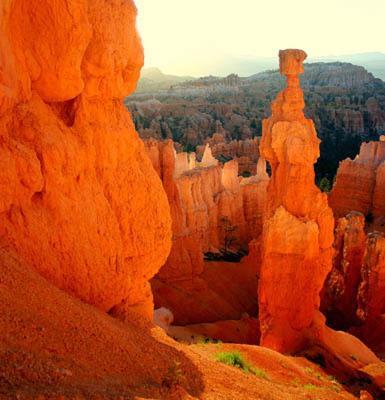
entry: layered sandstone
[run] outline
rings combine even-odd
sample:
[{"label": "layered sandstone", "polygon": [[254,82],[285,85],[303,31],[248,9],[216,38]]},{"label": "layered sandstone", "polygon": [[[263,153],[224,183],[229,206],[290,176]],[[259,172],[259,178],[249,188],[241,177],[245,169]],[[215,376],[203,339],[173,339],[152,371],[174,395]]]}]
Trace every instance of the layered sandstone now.
[{"label": "layered sandstone", "polygon": [[183,200],[178,182],[180,181],[179,177],[189,170],[190,167],[188,162],[187,153],[181,153],[177,156],[173,144],[171,140],[165,142],[150,140],[145,142],[145,147],[150,158],[154,168],[160,177],[167,195],[172,219],[173,244],[168,259],[158,275],[167,280],[177,280],[191,278],[200,274],[203,269],[203,253],[202,246],[198,232],[191,229],[186,210],[186,206]]},{"label": "layered sandstone", "polygon": [[238,173],[238,163],[234,160],[230,161],[221,166],[211,153],[210,146],[206,145],[205,158],[200,162],[196,162],[194,153],[176,153],[172,141],[161,142],[150,140],[145,142],[146,149],[154,167],[162,181],[169,200],[173,224],[173,244],[170,256],[158,276],[163,279],[180,280],[198,276],[202,271],[203,254],[210,252],[232,251],[240,249],[246,249],[249,241],[258,237],[262,230],[263,217],[266,200],[266,189],[269,179],[266,170],[266,162],[260,157],[256,175],[249,178],[239,178]]},{"label": "layered sandstone", "polygon": [[325,283],[325,289],[323,295],[323,307],[330,317],[334,324],[344,328],[354,325],[357,321],[357,300],[358,290],[361,280],[361,273],[366,246],[365,221],[363,214],[356,212],[351,212],[345,217],[338,220],[335,232],[333,267]]},{"label": "layered sandstone", "polygon": [[329,325],[339,329],[348,330],[359,337],[372,346],[378,347],[383,345],[383,334],[385,330],[385,298],[384,294],[385,286],[385,266],[384,262],[385,256],[385,243],[384,234],[376,231],[366,234],[365,220],[363,214],[356,212],[351,212],[345,217],[338,220],[334,245],[335,251],[333,262],[333,268],[326,281],[322,295],[322,302],[323,310],[327,316]]},{"label": "layered sandstone", "polygon": [[263,122],[263,133],[261,143],[261,154],[271,164],[272,176],[268,187],[266,219],[263,234],[262,264],[259,286],[259,315],[261,327],[261,344],[282,351],[295,351],[304,347],[306,340],[304,332],[313,324],[320,302],[319,295],[324,281],[331,267],[334,221],[331,209],[328,207],[326,195],[320,192],[314,183],[314,165],[319,155],[319,141],[312,121],[305,118],[303,113],[304,103],[303,94],[300,88],[298,75],[303,72],[302,64],[307,55],[301,50],[280,51],[280,71],[287,77],[287,88],[278,94],[277,98],[272,104],[272,116]]},{"label": "layered sandstone", "polygon": [[132,1],[41,1],[7,0],[1,4],[0,77],[0,234],[6,246],[13,250],[34,269],[58,287],[86,302],[125,319],[133,312],[152,318],[152,296],[148,281],[166,260],[171,244],[171,223],[168,202],[160,181],[153,169],[122,100],[134,90],[143,61],[143,52],[135,26],[136,9]]},{"label": "layered sandstone", "polygon": [[[1,58],[0,149],[1,170],[0,183],[1,202],[0,215],[0,337],[1,371],[0,396],[20,398],[227,398],[282,398],[282,381],[290,370],[290,379],[310,379],[302,361],[295,361],[265,349],[236,347],[253,357],[252,362],[273,372],[274,380],[251,376],[213,361],[209,356],[176,344],[155,327],[150,334],[135,325],[151,315],[152,297],[148,282],[166,258],[170,247],[171,219],[165,191],[171,204],[173,231],[184,237],[184,229],[194,228],[194,206],[213,204],[218,216],[239,215],[238,203],[234,206],[230,201],[241,192],[235,160],[222,169],[215,166],[201,168],[202,176],[182,187],[187,202],[188,187],[195,201],[185,214],[179,199],[177,179],[189,178],[194,162],[184,155],[177,157],[171,143],[153,146],[150,151],[153,162],[164,183],[164,190],[136,134],[129,116],[121,105],[121,98],[134,89],[141,61],[141,51],[134,27],[135,10],[131,1],[42,1],[6,0],[0,7],[3,19],[0,47]],[[245,316],[240,322],[229,321],[210,326],[194,327],[197,331],[219,336],[225,331],[227,338],[249,340],[257,337],[256,321]],[[247,281],[234,267],[233,275],[218,280],[218,271],[211,278],[209,289],[216,285],[218,292],[226,293],[230,304],[252,297],[244,290],[255,271],[248,271]],[[293,384],[285,390],[293,398],[310,398]],[[229,281],[244,278],[239,293],[229,293]],[[130,321],[124,325],[100,310]],[[373,359],[371,353],[361,354],[360,362]],[[221,188],[211,203],[211,188]],[[336,393],[334,398],[351,398],[347,393]],[[209,240],[216,230],[209,228]],[[227,386],[237,380],[237,385]]]},{"label": "layered sandstone", "polygon": [[362,281],[359,287],[358,296],[358,303],[357,316],[363,321],[373,323],[378,318],[385,313],[385,238],[383,233],[373,232],[368,237],[367,246],[362,271]]},{"label": "layered sandstone", "polygon": [[209,144],[213,156],[218,159],[222,158],[228,160],[232,159],[237,161],[239,166],[239,173],[242,174],[248,173],[252,175],[255,175],[257,171],[257,164],[259,157],[259,139],[257,138],[242,140],[238,140],[226,141],[224,134],[218,133],[214,133],[212,137],[207,140],[206,146],[197,146],[197,154],[198,158],[202,158],[207,144]]},{"label": "layered sandstone", "polygon": [[[173,245],[169,256],[165,264],[152,282],[156,307],[166,307],[172,311],[176,324],[183,325],[241,318],[242,313],[247,312],[255,316],[257,308],[256,291],[256,276],[260,262],[259,246],[257,240],[262,230],[263,218],[266,199],[266,189],[269,179],[266,170],[266,163],[260,157],[257,175],[249,178],[239,178],[237,162],[233,160],[224,164],[207,166],[203,163],[196,162],[193,153],[175,153],[172,141],[160,142],[150,140],[145,142],[145,146],[155,169],[161,178],[169,200],[173,224]],[[239,264],[220,262],[221,268],[215,268],[216,263],[210,262],[204,263],[204,255],[221,259],[249,249],[249,255]],[[211,268],[215,269],[217,275],[210,274]]]},{"label": "layered sandstone", "polygon": [[326,366],[342,377],[360,376],[368,378],[381,389],[384,366],[376,355],[354,336],[329,328],[323,315],[319,312],[320,300],[320,293],[326,277],[332,266],[334,217],[331,210],[328,206],[327,197],[315,186],[313,165],[319,154],[318,148],[319,142],[312,121],[305,118],[303,113],[304,103],[302,90],[300,89],[298,75],[303,72],[302,62],[307,56],[302,50],[286,50],[280,52],[280,71],[287,77],[287,88],[280,92],[272,105],[272,116],[263,122],[263,134],[261,144],[261,154],[271,163],[272,175],[268,188],[267,210],[264,224],[262,246],[262,260],[259,284],[259,315],[262,345],[284,352],[294,352],[307,349],[311,357],[319,357],[323,359]]},{"label": "layered sandstone", "polygon": [[241,181],[243,207],[246,225],[246,239],[248,242],[253,239],[259,238],[262,231],[263,224],[267,199],[267,189],[269,182],[269,177],[266,171],[266,161],[261,157],[259,157],[257,165],[257,170],[256,174],[248,178],[243,178]]},{"label": "layered sandstone", "polygon": [[385,322],[385,238],[383,233],[373,232],[368,235],[366,250],[361,272],[361,281],[358,292],[357,301],[358,306],[357,311],[357,316],[361,322],[360,326],[353,328],[352,332],[371,345],[383,350],[384,346]]},{"label": "layered sandstone", "polygon": [[213,156],[211,148],[209,144],[206,144],[201,161],[201,165],[205,167],[215,166],[218,165],[218,160]]},{"label": "layered sandstone", "polygon": [[336,216],[342,217],[351,211],[358,211],[366,215],[372,214],[375,218],[385,214],[385,192],[384,188],[385,176],[385,142],[381,140],[377,142],[362,143],[359,153],[354,160],[348,159],[341,162],[337,173],[336,181],[329,196],[329,202]]}]

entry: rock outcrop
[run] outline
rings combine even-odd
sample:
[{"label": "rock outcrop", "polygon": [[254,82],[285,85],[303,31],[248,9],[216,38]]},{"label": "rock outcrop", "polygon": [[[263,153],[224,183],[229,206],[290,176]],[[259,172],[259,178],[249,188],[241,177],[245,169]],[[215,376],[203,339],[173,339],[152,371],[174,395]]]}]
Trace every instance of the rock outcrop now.
[{"label": "rock outcrop", "polygon": [[218,165],[218,160],[213,156],[210,145],[208,144],[206,144],[203,154],[201,162],[201,164],[203,167],[207,167],[214,166]]},{"label": "rock outcrop", "polygon": [[259,283],[259,315],[262,345],[284,352],[295,352],[307,350],[310,356],[322,358],[326,366],[341,376],[359,376],[368,378],[381,389],[384,365],[376,355],[354,336],[329,328],[323,315],[319,312],[320,302],[320,293],[327,275],[332,268],[334,218],[331,210],[328,206],[327,197],[315,186],[313,165],[319,154],[318,148],[319,142],[312,121],[305,118],[303,112],[304,105],[303,94],[300,88],[298,75],[303,72],[302,64],[307,54],[300,50],[286,50],[280,52],[280,71],[287,77],[287,88],[280,92],[272,105],[272,116],[263,122],[263,134],[261,144],[261,154],[271,163],[272,175],[268,188],[267,211],[263,230],[262,259]]},{"label": "rock outcrop", "polygon": [[[309,400],[309,391],[302,387],[307,383],[318,384],[317,379],[308,367],[318,367],[303,359],[288,357],[261,347],[224,344],[218,345],[213,344],[189,346],[182,345],[166,337],[159,327],[152,329],[150,333],[131,324],[123,324],[56,288],[23,263],[18,262],[16,255],[0,247],[0,351],[1,363],[0,398],[5,399],[115,399],[196,399],[245,398],[249,399],[268,398],[272,400],[282,400],[282,384],[290,397],[300,400]],[[265,380],[215,361],[217,351],[240,352],[274,379]],[[322,378],[329,387],[327,392],[324,387],[314,390],[314,398],[326,393],[332,395],[333,400],[354,400],[346,390],[333,391],[337,385],[330,382],[322,371]],[[247,338],[247,324],[238,333],[238,323],[229,333]],[[292,383],[295,378],[303,384]],[[235,380],[237,385],[228,385]],[[224,326],[232,328],[232,323]]]},{"label": "rock outcrop", "polygon": [[2,21],[0,47],[0,235],[6,246],[15,251],[25,262],[58,287],[86,302],[125,319],[137,314],[152,319],[152,296],[148,281],[166,260],[171,244],[171,219],[166,195],[134,128],[130,115],[121,101],[135,89],[143,59],[142,46],[135,27],[136,10],[132,1],[47,1],[5,0],[0,7]]},{"label": "rock outcrop", "polygon": [[246,230],[246,239],[248,242],[253,239],[258,239],[262,231],[263,223],[265,214],[265,210],[267,199],[267,189],[269,182],[269,177],[266,171],[266,161],[261,157],[259,157],[257,165],[257,170],[256,174],[248,178],[242,178],[241,182],[244,215],[247,229]]},{"label": "rock outcrop", "polygon": [[335,232],[333,267],[326,281],[323,296],[323,308],[336,327],[346,329],[357,323],[357,300],[358,290],[361,280],[361,273],[366,246],[365,221],[363,214],[353,211],[345,217],[338,220]]},{"label": "rock outcrop", "polygon": [[320,300],[319,295],[326,277],[331,268],[334,220],[331,209],[327,206],[327,196],[319,191],[314,182],[314,165],[319,155],[319,141],[312,121],[305,118],[303,113],[304,103],[303,94],[300,88],[298,75],[303,72],[302,64],[307,54],[298,50],[280,51],[280,71],[287,77],[287,88],[278,94],[277,98],[272,104],[272,116],[263,122],[263,133],[261,143],[261,155],[271,163],[272,175],[268,188],[267,210],[263,234],[262,261],[259,289],[259,315],[261,327],[261,344],[283,352],[298,351],[306,345],[305,330],[311,326],[318,311]]},{"label": "rock outcrop", "polygon": [[[236,160],[224,165],[196,166],[195,159],[185,154],[176,155],[172,142],[152,143],[146,152],[122,103],[122,98],[134,89],[143,60],[141,46],[135,30],[135,8],[131,0],[57,0],[5,0],[0,6],[1,21],[0,50],[0,301],[0,398],[156,398],[175,399],[262,398],[281,399],[284,382],[287,396],[298,399],[310,398],[302,388],[304,382],[317,383],[306,370],[307,360],[294,360],[261,347],[234,345],[225,350],[244,352],[254,376],[214,361],[215,347],[182,346],[166,336],[163,330],[169,330],[174,314],[163,308],[153,313],[152,293],[148,281],[159,269],[169,254],[173,230],[174,246],[168,260],[174,268],[164,268],[165,277],[175,279],[186,262],[189,278],[199,273],[199,294],[204,301],[210,295],[237,318],[187,328],[200,335],[254,343],[259,337],[257,320],[244,312],[240,320],[239,310],[258,308],[249,300],[255,292],[257,266],[250,266],[259,244],[253,239],[249,256],[219,278],[224,266],[212,264],[213,270],[200,273],[192,255],[226,242],[226,232],[219,229],[221,220],[240,221],[237,237],[242,243],[256,233],[247,233],[247,217],[244,211],[243,187],[254,184],[264,188],[268,181],[263,162],[259,163],[261,175],[244,182],[239,179]],[[361,349],[357,366],[374,363],[364,371],[370,376],[377,360],[370,352]],[[321,375],[325,386],[314,389],[317,396],[327,389],[334,390],[336,386]],[[340,345],[340,335],[333,332],[324,348]],[[152,326],[151,332],[137,325],[153,319],[160,327]],[[196,306],[220,313],[210,302],[202,301]],[[317,334],[324,336],[325,324],[316,323]],[[238,77],[227,78],[226,85],[237,85]],[[189,303],[181,302],[178,308],[185,314]],[[349,399],[350,394],[335,393],[334,398]],[[378,282],[370,280],[371,288],[381,287]],[[130,322],[123,324],[106,313]],[[260,222],[254,221],[254,232]]]},{"label": "rock outcrop", "polygon": [[358,327],[353,327],[352,332],[369,344],[376,347],[384,347],[385,323],[385,237],[383,233],[373,232],[368,235],[365,256],[361,271],[361,281],[358,292],[357,299],[357,316],[361,323]]},{"label": "rock outcrop", "polygon": [[168,198],[172,220],[173,244],[168,258],[165,264],[159,273],[159,276],[167,280],[178,280],[191,278],[200,274],[203,269],[203,253],[201,241],[197,230],[191,229],[186,211],[186,206],[183,201],[178,183],[183,175],[190,167],[187,157],[187,153],[180,153],[178,159],[171,139],[164,142],[160,141],[150,140],[145,142],[145,147],[150,158],[154,168],[161,179]]},{"label": "rock outcrop", "polygon": [[359,318],[363,321],[369,321],[371,323],[385,313],[385,236],[381,233],[375,232],[368,235],[368,239],[364,263],[362,270],[362,281],[359,288],[358,295],[358,308],[357,313]]},{"label": "rock outcrop", "polygon": [[[169,200],[173,224],[173,245],[167,261],[152,281],[155,303],[156,307],[165,307],[171,310],[178,325],[183,325],[234,319],[240,318],[245,311],[256,317],[257,306],[256,289],[260,258],[259,243],[256,239],[261,235],[266,200],[266,188],[269,181],[264,160],[259,158],[257,175],[249,178],[238,177],[238,164],[233,160],[222,165],[206,165],[195,161],[194,153],[175,153],[173,141],[145,141],[145,146],[155,169],[161,178]],[[239,259],[247,248],[250,252],[240,263],[234,264],[222,261],[232,257]],[[218,263],[204,261],[204,255],[209,259],[221,260],[214,276],[210,271]]]},{"label": "rock outcrop", "polygon": [[197,158],[202,158],[207,145],[209,143],[212,154],[216,159],[231,160],[237,160],[239,167],[239,173],[242,175],[246,173],[253,175],[255,175],[257,171],[257,164],[259,157],[259,139],[257,138],[242,140],[237,140],[227,141],[223,134],[219,133],[215,133],[211,138],[207,140],[207,144],[204,146],[197,146]]},{"label": "rock outcrop", "polygon": [[365,220],[363,214],[356,212],[351,212],[345,217],[338,220],[336,231],[336,237],[334,245],[335,252],[333,260],[333,268],[326,281],[322,294],[322,310],[326,314],[329,325],[337,329],[347,330],[362,339],[368,344],[377,348],[384,345],[383,339],[385,331],[385,241],[384,234],[376,231],[366,234]]},{"label": "rock outcrop", "polygon": [[239,178],[238,173],[238,163],[233,160],[226,163],[221,167],[211,153],[209,145],[207,145],[204,159],[200,162],[196,162],[194,153],[176,153],[172,141],[159,142],[154,140],[145,141],[145,146],[154,167],[162,181],[169,200],[173,224],[173,244],[170,255],[165,265],[161,270],[158,276],[163,279],[170,280],[183,280],[197,276],[203,271],[203,254],[246,249],[249,241],[258,237],[262,230],[262,224],[266,198],[266,189],[269,179],[266,170],[266,162],[260,157],[257,175],[247,178]]},{"label": "rock outcrop", "polygon": [[385,214],[385,191],[384,187],[385,179],[385,142],[381,139],[377,142],[363,143],[359,153],[354,160],[348,159],[341,162],[337,173],[336,181],[329,196],[329,201],[334,213],[338,217],[343,217],[351,211],[357,211],[362,213],[366,216],[371,214],[372,216],[377,217]]}]

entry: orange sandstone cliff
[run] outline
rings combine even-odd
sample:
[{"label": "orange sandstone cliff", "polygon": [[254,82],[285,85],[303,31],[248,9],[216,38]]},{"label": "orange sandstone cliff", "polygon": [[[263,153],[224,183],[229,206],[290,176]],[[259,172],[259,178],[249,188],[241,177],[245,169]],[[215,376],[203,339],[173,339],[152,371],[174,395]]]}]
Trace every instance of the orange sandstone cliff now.
[{"label": "orange sandstone cliff", "polygon": [[383,233],[375,232],[368,234],[366,250],[361,272],[361,280],[357,297],[357,316],[361,322],[360,326],[351,330],[356,334],[371,345],[384,349],[385,345],[384,341],[385,331],[385,237]]},{"label": "orange sandstone cliff", "polygon": [[362,267],[366,246],[365,221],[364,216],[360,213],[352,211],[346,217],[338,219],[335,234],[333,267],[325,283],[323,295],[323,307],[330,316],[336,326],[340,328],[347,328],[353,325],[357,322],[357,298],[358,290],[361,280]]},{"label": "orange sandstone cliff", "polygon": [[[213,134],[211,138],[207,140],[207,144],[209,144],[214,157],[218,159],[221,157],[225,159],[233,159],[237,161],[239,165],[239,170],[240,174],[247,173],[254,175],[257,171],[257,164],[259,157],[259,138],[248,139],[244,140],[234,140],[227,142],[223,134],[218,132]],[[203,156],[206,146],[197,146],[197,155],[200,160]]]},{"label": "orange sandstone cliff", "polygon": [[[259,237],[262,230],[263,212],[266,200],[266,189],[269,178],[266,172],[266,165],[263,159],[259,158],[257,175],[247,178],[238,177],[238,166],[235,159],[221,166],[213,157],[208,146],[205,163],[195,161],[194,153],[176,153],[172,141],[162,141],[148,140],[144,144],[154,167],[161,179],[169,200],[173,224],[173,242],[170,254],[165,264],[152,281],[152,285],[156,307],[166,307],[172,312],[175,324],[181,325],[239,319],[246,313],[255,317],[257,313],[257,272],[259,265]],[[225,262],[226,256],[244,255],[243,250],[248,248],[250,254],[239,263]],[[217,262],[203,260],[205,256],[218,258]]]},{"label": "orange sandstone cliff", "polygon": [[157,276],[165,279],[176,280],[191,278],[200,274],[203,269],[202,263],[204,253],[212,252],[216,253],[227,250],[246,249],[250,240],[258,238],[262,230],[262,224],[266,198],[266,190],[269,178],[266,172],[266,164],[263,158],[259,158],[257,173],[249,178],[242,178],[238,176],[238,163],[234,160],[227,162],[222,167],[212,155],[209,144],[206,147],[205,156],[202,162],[196,162],[194,153],[176,153],[172,140],[164,141],[149,140],[144,143],[154,168],[162,180],[169,201],[173,223],[173,245],[168,260]]},{"label": "orange sandstone cliff", "polygon": [[333,267],[325,283],[322,293],[322,309],[326,316],[330,326],[339,329],[347,330],[357,336],[369,345],[376,349],[384,349],[385,315],[385,239],[383,233],[376,231],[366,234],[365,218],[362,213],[352,211],[345,217],[338,219],[334,247]]},{"label": "orange sandstone cliff", "polygon": [[385,215],[385,137],[381,136],[380,141],[376,142],[363,143],[360,148],[360,152],[354,160],[348,159],[341,162],[337,173],[336,181],[329,196],[329,201],[334,213],[338,217],[342,217],[351,211],[357,211],[362,213],[366,216],[370,214],[375,217],[379,217]]},{"label": "orange sandstone cliff", "polygon": [[134,90],[143,61],[143,51],[135,26],[136,9],[132,1],[102,0],[89,1],[8,0],[1,2],[0,71],[0,235],[3,245],[13,250],[27,263],[59,288],[100,309],[125,318],[132,310],[150,319],[152,312],[152,296],[148,281],[166,260],[171,244],[171,222],[167,197],[134,128],[130,115],[122,104],[122,99]]}]

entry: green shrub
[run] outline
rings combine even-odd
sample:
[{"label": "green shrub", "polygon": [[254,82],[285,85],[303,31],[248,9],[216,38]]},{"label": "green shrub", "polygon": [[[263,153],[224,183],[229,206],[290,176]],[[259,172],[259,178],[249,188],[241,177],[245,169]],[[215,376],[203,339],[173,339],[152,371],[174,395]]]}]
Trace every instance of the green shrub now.
[{"label": "green shrub", "polygon": [[269,379],[267,373],[262,369],[256,368],[246,361],[241,353],[237,352],[221,352],[216,355],[216,360],[227,365],[233,366],[240,369],[246,373],[250,373],[260,378]]},{"label": "green shrub", "polygon": [[184,373],[181,367],[181,363],[178,361],[174,360],[170,366],[167,371],[167,373],[162,382],[162,386],[164,386],[170,388],[181,384],[184,377]]},{"label": "green shrub", "polygon": [[330,192],[332,186],[331,183],[327,177],[324,177],[320,180],[319,187],[321,191],[326,193]]},{"label": "green shrub", "polygon": [[303,387],[305,388],[303,389],[310,390],[315,390],[319,388],[315,385],[310,383],[309,384],[305,384]]}]

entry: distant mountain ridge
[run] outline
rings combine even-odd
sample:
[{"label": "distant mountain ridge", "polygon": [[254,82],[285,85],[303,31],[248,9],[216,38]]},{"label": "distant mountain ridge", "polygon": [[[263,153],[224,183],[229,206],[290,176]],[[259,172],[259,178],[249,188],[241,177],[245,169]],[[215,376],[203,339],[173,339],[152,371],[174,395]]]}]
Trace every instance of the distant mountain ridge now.
[{"label": "distant mountain ridge", "polygon": [[[215,62],[216,68],[211,66],[210,68],[202,67],[202,76],[216,75],[218,77],[224,77],[232,74],[236,74],[242,77],[249,77],[258,73],[278,68],[276,57],[259,57],[247,58],[227,57]],[[356,54],[318,57],[310,57],[307,61],[309,63],[326,62],[324,63],[334,62],[349,63],[363,67],[377,78],[379,78],[385,81],[385,54],[380,52],[369,52]],[[192,80],[198,78],[171,75],[165,74],[157,68],[144,68],[139,86],[142,90],[146,86],[163,83],[163,89],[169,83],[173,84],[187,80]]]},{"label": "distant mountain ridge", "polygon": [[[385,88],[385,83],[361,66],[354,65],[350,63],[334,62],[327,63],[323,62],[305,64],[305,71],[301,78],[301,83],[304,88],[311,87],[325,87],[340,88],[346,90],[356,89],[361,91],[364,87],[371,89]],[[284,78],[280,74],[278,69],[275,69],[257,73],[245,78],[240,77],[234,73],[226,77],[218,77],[210,76],[181,82],[170,86],[170,90],[181,91],[190,89],[197,90],[223,90],[250,85],[254,82],[263,82],[269,85],[272,85],[280,89],[284,82]]]},{"label": "distant mountain ridge", "polygon": [[[367,71],[364,67],[344,62],[319,62],[315,63],[309,63],[305,64],[305,71],[301,78],[301,83],[303,87],[316,86],[324,86],[348,89],[362,88],[363,86],[372,87],[385,87],[385,82],[376,77],[371,73]],[[282,81],[282,77],[277,70],[258,73],[246,79],[249,80],[255,80],[266,81],[271,83],[275,81]]]},{"label": "distant mountain ridge", "polygon": [[152,67],[154,68],[143,68],[141,72],[141,76],[138,85],[138,91],[150,91],[154,90],[167,89],[171,85],[190,80],[195,79],[187,76],[178,76],[165,74],[158,68]]},{"label": "distant mountain ridge", "polygon": [[385,81],[385,54],[380,52],[372,52],[368,53],[353,54],[342,56],[332,56],[324,57],[317,59],[310,59],[310,62],[317,61],[330,62],[337,61],[350,63],[356,65],[362,66],[370,72],[377,78],[379,78]]},{"label": "distant mountain ridge", "polygon": [[[385,82],[385,54],[381,53],[366,53],[347,56],[345,57],[351,61],[337,61],[332,59],[339,57],[335,56],[326,57],[321,59],[311,59],[305,65],[305,73],[304,77],[309,76],[311,81],[318,79],[321,85],[327,85],[338,86],[347,88],[374,81],[377,78]],[[223,78],[219,72],[215,77],[211,75],[198,78],[186,76],[180,76],[164,74],[159,68],[143,68],[141,76],[138,85],[137,93],[150,92],[161,90],[166,90],[178,84],[191,84],[194,86],[203,86],[215,84],[222,79],[227,80],[234,84],[234,81],[248,79],[263,79],[268,77],[272,79],[272,72],[277,71],[277,63],[275,59],[270,63],[266,62],[267,58],[264,63],[259,65],[264,65],[264,69],[257,68],[244,78],[232,72]],[[302,83],[306,85],[309,83],[305,77]],[[280,79],[278,72],[275,79]]]}]

